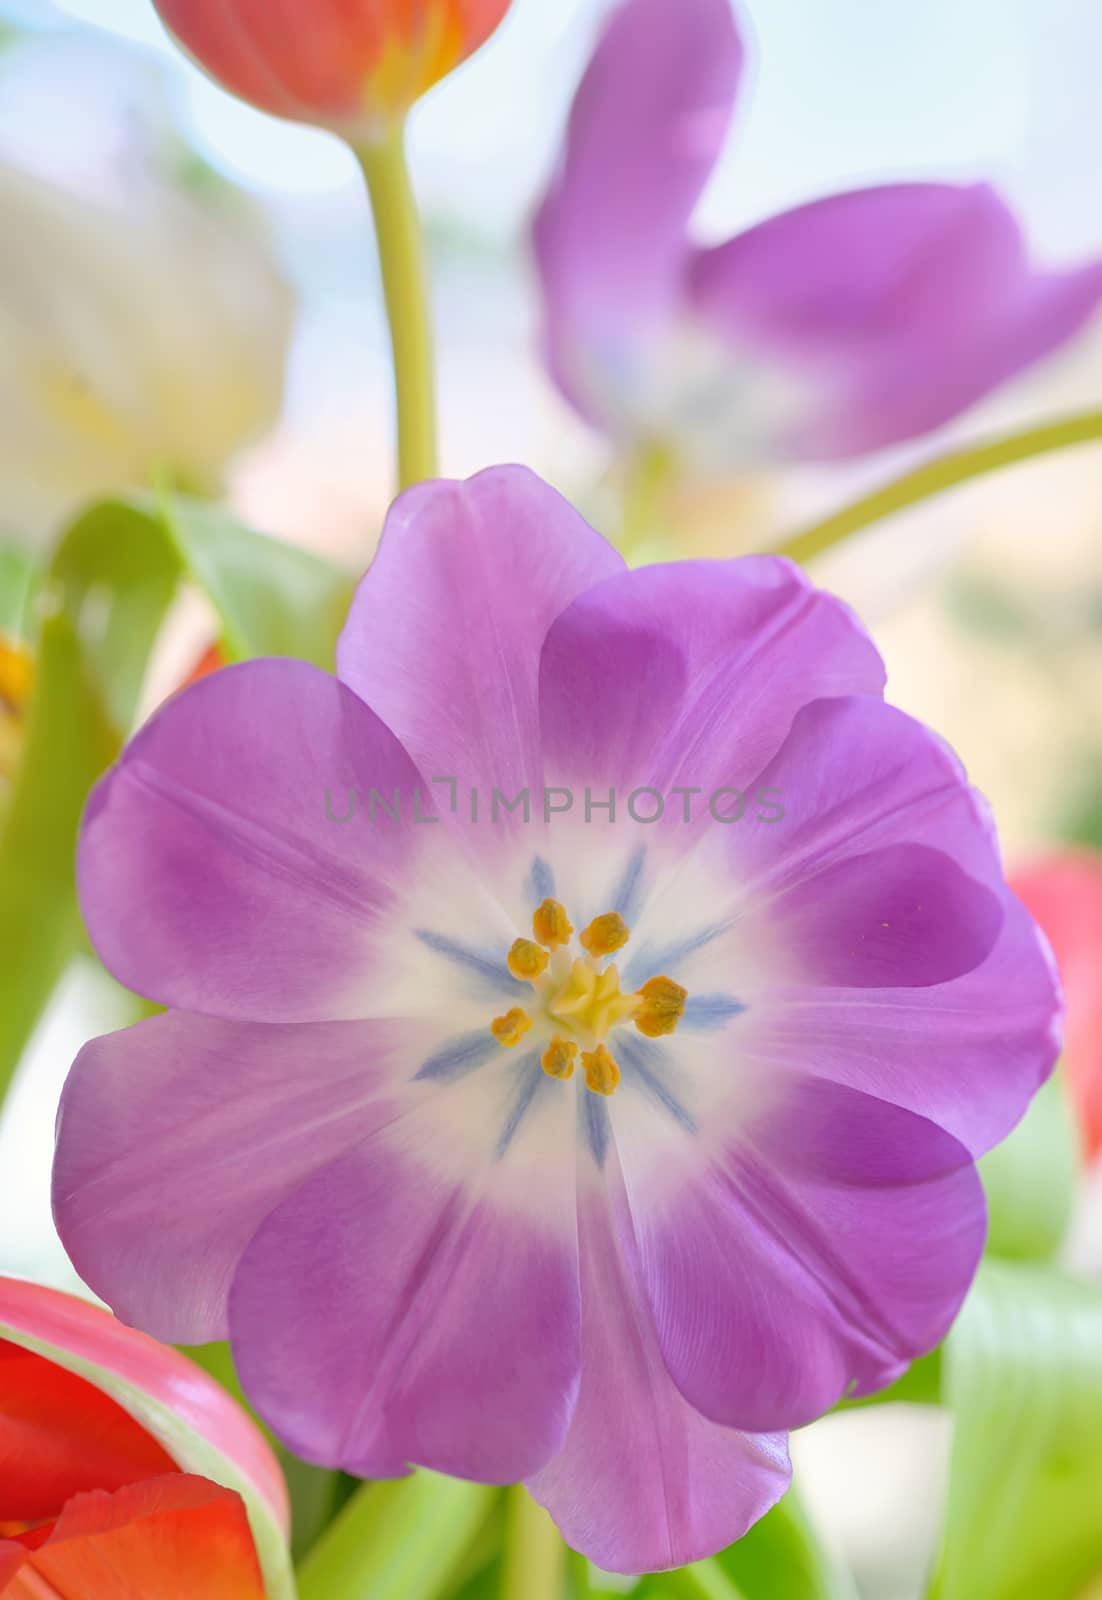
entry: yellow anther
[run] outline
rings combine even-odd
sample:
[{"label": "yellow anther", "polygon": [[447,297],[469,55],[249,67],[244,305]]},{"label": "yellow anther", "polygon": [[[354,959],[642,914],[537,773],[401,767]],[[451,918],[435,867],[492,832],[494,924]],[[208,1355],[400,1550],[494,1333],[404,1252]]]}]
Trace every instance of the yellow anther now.
[{"label": "yellow anther", "polygon": [[634,1016],[635,1025],[646,1037],[655,1038],[673,1033],[683,1015],[687,998],[687,990],[666,976],[656,976],[646,982],[638,993],[637,999],[639,1004]]},{"label": "yellow anther", "polygon": [[583,1052],[581,1059],[585,1073],[586,1085],[590,1091],[607,1096],[612,1094],[620,1082],[620,1073],[617,1063],[605,1045],[600,1044],[592,1052]]},{"label": "yellow anther", "polygon": [[552,950],[569,943],[574,931],[562,904],[552,899],[545,899],[533,914],[533,928],[535,939],[541,944]]},{"label": "yellow anther", "polygon": [[565,1080],[573,1076],[578,1048],[577,1044],[557,1036],[553,1036],[541,1059],[542,1070],[553,1078]]},{"label": "yellow anther", "polygon": [[514,1047],[531,1028],[533,1022],[522,1008],[511,1008],[506,1014],[495,1019],[491,1025],[491,1033],[503,1047]]},{"label": "yellow anther", "polygon": [[580,942],[590,955],[597,958],[612,954],[621,949],[629,941],[630,931],[620,915],[615,912],[609,912],[594,919],[580,935]]},{"label": "yellow anther", "polygon": [[517,979],[535,982],[545,971],[549,963],[550,957],[546,949],[530,940],[517,938],[508,952],[507,963],[510,973]]}]

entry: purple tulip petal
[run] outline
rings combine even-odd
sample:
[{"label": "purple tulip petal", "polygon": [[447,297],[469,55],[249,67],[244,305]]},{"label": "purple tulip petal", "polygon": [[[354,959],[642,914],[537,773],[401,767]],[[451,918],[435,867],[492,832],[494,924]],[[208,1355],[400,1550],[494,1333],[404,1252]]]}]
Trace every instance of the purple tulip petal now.
[{"label": "purple tulip petal", "polygon": [[336,680],[301,661],[262,660],[220,670],[173,698],[138,733],[92,795],[85,818],[79,861],[81,904],[94,944],[105,965],[127,986],[163,1004],[242,1020],[290,1021],[362,1016],[364,983],[402,871],[414,848],[410,831],[384,821],[344,829],[329,818],[343,815],[351,792],[402,793],[408,814],[419,778],[408,756],[381,721]]},{"label": "purple tulip petal", "polygon": [[796,712],[810,698],[882,692],[884,665],[860,624],[841,602],[814,588],[796,567],[780,558],[761,556],[721,563],[704,561],[641,568],[618,576],[582,596],[551,626],[540,667],[540,715],[547,771],[559,777],[595,783],[700,786],[706,796],[719,785],[745,785],[757,775],[784,742]]},{"label": "purple tulip petal", "polygon": [[869,851],[827,868],[771,903],[769,918],[792,963],[809,984],[859,988],[941,985],[975,969],[991,952],[1002,927],[1003,909],[1000,898],[964,873],[950,856],[924,846],[904,844]]},{"label": "purple tulip petal", "polygon": [[659,325],[680,297],[689,219],[726,138],[741,73],[743,53],[728,0],[630,0],[613,13],[574,101],[562,165],[535,222],[534,245],[545,294],[547,351],[556,379],[581,411],[593,414],[594,389],[624,381],[649,330]]},{"label": "purple tulip petal", "polygon": [[622,558],[556,493],[524,468],[493,468],[463,483],[432,482],[405,492],[390,514],[377,556],[359,588],[338,647],[338,675],[359,694],[371,694],[373,707],[401,739],[428,778],[453,777],[465,785],[498,786],[510,794],[530,783],[541,784],[536,699],[539,652],[552,618],[587,588],[623,570]]},{"label": "purple tulip petal", "polygon": [[562,1451],[527,1484],[534,1497],[549,1510],[568,1543],[606,1570],[631,1573],[681,1566],[711,1554],[741,1537],[785,1492],[791,1475],[784,1435],[749,1435],[708,1422],[683,1399],[664,1367],[649,1309],[637,1283],[637,1259],[619,1170],[609,1172],[607,1191],[596,1186],[579,1204],[579,1225],[582,1273],[582,1383],[573,1420]]},{"label": "purple tulip petal", "polygon": [[755,787],[769,788],[782,796],[784,817],[774,825],[750,826],[731,832],[730,844],[736,872],[746,888],[774,894],[852,856],[903,842],[946,850],[971,877],[1002,895],[1004,885],[995,830],[987,803],[969,784],[960,762],[944,741],[894,706],[862,696],[810,701],[798,711],[784,745],[755,779]]},{"label": "purple tulip petal", "polygon": [[785,744],[753,785],[780,797],[784,816],[772,825],[751,822],[730,832],[732,874],[741,885],[748,919],[762,918],[798,975],[809,983],[856,988],[939,985],[974,969],[989,955],[1001,930],[1005,892],[993,826],[985,803],[968,786],[961,766],[945,745],[903,712],[865,696],[813,702],[799,711]]},{"label": "purple tulip petal", "polygon": [[53,1185],[56,1225],[78,1271],[122,1318],[166,1342],[201,1343],[227,1337],[226,1297],[241,1254],[263,1218],[308,1175],[396,1113],[383,1079],[386,1063],[404,1059],[408,1037],[400,1024],[378,1022],[277,1025],[225,1023],[176,1011],[86,1044],[71,1071],[60,1103]]},{"label": "purple tulip petal", "polygon": [[685,1399],[718,1423],[760,1431],[810,1422],[855,1386],[863,1392],[889,1381],[901,1365],[939,1343],[960,1306],[982,1251],[986,1221],[982,1185],[966,1150],[943,1130],[922,1118],[844,1087],[789,1074],[775,1089],[776,1103],[724,1149],[710,1153],[685,1140],[687,1162],[695,1151],[700,1166],[678,1187],[667,1178],[656,1192],[639,1157],[624,1147],[625,1169],[645,1283],[665,1361]]},{"label": "purple tulip petal", "polygon": [[[580,1316],[573,1166],[568,1159],[555,1163],[544,1186],[527,1173],[524,1142],[466,1182],[437,1172],[409,1124],[402,1140],[380,1136],[319,1172],[266,1220],[244,1255],[230,1298],[231,1337],[248,1397],[294,1450],[306,1459],[369,1477],[401,1476],[414,1464],[488,1482],[511,1483],[536,1471],[562,1447],[575,1401],[580,1368]],[[569,1100],[560,1095],[552,1132],[566,1143]],[[527,1183],[529,1204],[519,1207],[514,1197]],[[514,1204],[503,1202],[503,1187],[513,1190]]]},{"label": "purple tulip petal", "polygon": [[827,1078],[934,1119],[978,1157],[1009,1133],[1055,1065],[1061,1044],[1053,967],[1034,922],[1014,896],[1008,896],[1002,932],[992,952],[979,967],[948,983],[927,987],[813,991],[782,990],[760,998],[739,1037],[742,1056],[770,1075],[791,1069]]},{"label": "purple tulip petal", "polygon": [[1102,263],[1065,273],[1043,272],[1030,265],[1018,222],[999,195],[986,185],[902,184],[831,196],[774,217],[716,248],[697,253],[689,279],[689,300],[705,324],[728,339],[732,358],[770,367],[805,395],[804,417],[777,446],[793,456],[830,458],[860,454],[920,435],[950,420],[984,394],[1069,339],[1102,303]]}]

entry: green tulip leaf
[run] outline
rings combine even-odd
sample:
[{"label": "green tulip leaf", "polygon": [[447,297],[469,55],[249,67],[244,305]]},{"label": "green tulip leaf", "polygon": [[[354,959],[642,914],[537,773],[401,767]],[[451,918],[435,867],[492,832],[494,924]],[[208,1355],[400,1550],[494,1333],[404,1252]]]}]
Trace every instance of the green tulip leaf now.
[{"label": "green tulip leaf", "polygon": [[354,581],[308,550],[255,533],[235,522],[225,511],[208,503],[177,496],[162,502],[165,523],[189,576],[206,594],[218,611],[226,656],[233,661],[268,655],[296,656],[332,671],[336,640],[351,601]]},{"label": "green tulip leaf", "polygon": [[783,1595],[784,1600],[849,1600],[857,1594],[851,1578],[824,1549],[793,1489],[742,1538],[713,1558],[670,1573],[656,1574],[643,1580],[633,1594],[640,1600],[774,1600]]},{"label": "green tulip leaf", "polygon": [[945,1345],[946,1398],[955,1419],[944,1546],[930,1600],[1074,1600],[1102,1566],[1102,1292],[1050,1266],[988,1259]]},{"label": "green tulip leaf", "polygon": [[[352,589],[352,581],[320,558],[240,526],[222,512],[186,499],[136,497],[99,503],[79,516],[64,534],[41,581],[28,634],[36,668],[19,763],[3,801],[0,845],[0,1103],[42,1011],[82,937],[76,902],[74,858],[80,820],[89,789],[117,755],[133,724],[151,653],[182,577],[201,586],[215,611],[229,660],[288,653],[331,668],[337,635]],[[0,567],[0,595],[25,591],[31,568],[7,553]],[[26,610],[22,600],[8,604],[9,621]]]},{"label": "green tulip leaf", "polygon": [[1046,1260],[1054,1255],[1064,1238],[1071,1219],[1079,1159],[1075,1127],[1060,1073],[1055,1075],[1040,1089],[1024,1118],[1005,1141],[982,1158],[979,1167],[987,1198],[989,1219],[987,1253],[1014,1260]]},{"label": "green tulip leaf", "polygon": [[477,1541],[480,1530],[498,1505],[498,1491],[489,1487],[420,1470],[406,1479],[364,1485],[350,1500],[298,1569],[300,1600],[443,1600],[452,1592],[451,1576]]},{"label": "green tulip leaf", "polygon": [[0,544],[0,635],[5,634],[21,639],[26,637],[29,623],[30,604],[33,594],[37,569],[32,553],[21,546],[13,544]]},{"label": "green tulip leaf", "polygon": [[39,625],[33,637],[35,673],[21,756],[0,823],[0,988],[0,1102],[38,1018],[82,937],[76,903],[74,858],[80,818],[89,788],[116,754],[135,705],[145,664],[176,587],[178,562],[165,540],[150,536],[147,518],[127,505],[99,505],[72,526],[60,544],[38,596]]}]

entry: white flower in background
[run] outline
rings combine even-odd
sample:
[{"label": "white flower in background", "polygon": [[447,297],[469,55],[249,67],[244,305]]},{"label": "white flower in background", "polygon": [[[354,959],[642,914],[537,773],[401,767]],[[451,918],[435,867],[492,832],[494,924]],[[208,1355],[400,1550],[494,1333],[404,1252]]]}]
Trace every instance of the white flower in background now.
[{"label": "white flower in background", "polygon": [[[275,259],[265,216],[251,199],[189,159],[163,119],[134,102],[119,120],[127,140],[126,160],[101,176],[76,167],[69,183],[42,173],[41,163],[13,158],[0,146],[0,429],[0,533],[26,538],[48,538],[67,515],[90,499],[166,476],[195,490],[217,491],[231,456],[267,430],[279,416],[293,315],[293,294]],[[64,80],[44,88],[63,104]]]}]

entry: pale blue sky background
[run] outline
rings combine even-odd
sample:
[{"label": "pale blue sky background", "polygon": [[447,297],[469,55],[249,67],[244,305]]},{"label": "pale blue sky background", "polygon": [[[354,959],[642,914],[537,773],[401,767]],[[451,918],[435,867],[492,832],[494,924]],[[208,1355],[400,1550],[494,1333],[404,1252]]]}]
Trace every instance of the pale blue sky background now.
[{"label": "pale blue sky background", "polygon": [[[1022,204],[1041,243],[1051,252],[1083,250],[1102,245],[1102,101],[1097,88],[1102,49],[1102,5],[1093,0],[873,0],[756,0],[740,13],[757,42],[755,67],[737,135],[706,202],[703,222],[722,228],[838,184],[877,176],[981,173],[998,177]],[[475,61],[431,97],[415,114],[414,144],[426,199],[494,231],[514,229],[550,159],[566,100],[606,0],[516,0],[507,25]],[[347,157],[326,137],[280,126],[235,104],[187,68],[180,68],[190,113],[206,150],[237,176],[285,188],[324,190],[347,181]],[[35,21],[67,14],[141,41],[155,51],[173,54],[147,0],[10,0],[4,9]]]}]

